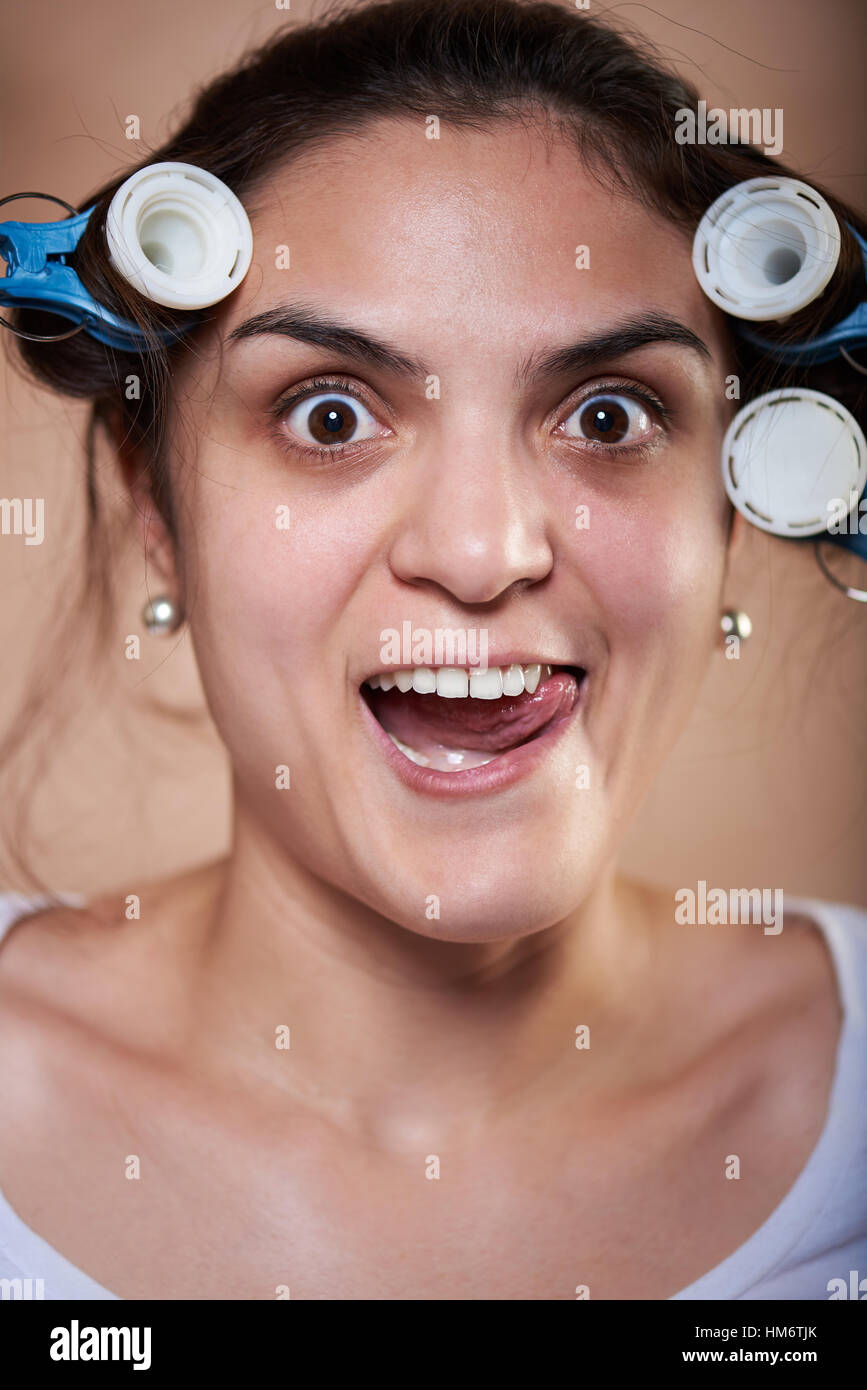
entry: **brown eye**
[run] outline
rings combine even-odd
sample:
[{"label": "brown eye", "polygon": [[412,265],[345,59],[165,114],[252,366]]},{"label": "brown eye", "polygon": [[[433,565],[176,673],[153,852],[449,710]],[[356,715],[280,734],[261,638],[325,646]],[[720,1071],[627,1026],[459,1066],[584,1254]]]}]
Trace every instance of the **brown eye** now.
[{"label": "brown eye", "polygon": [[[583,438],[589,441],[613,445],[636,442],[653,431],[653,422],[647,410],[640,401],[625,395],[611,395],[599,394],[583,402],[565,423],[565,433],[573,437]],[[571,426],[577,421],[577,429]]]},{"label": "brown eye", "polygon": [[358,400],[333,393],[309,396],[294,406],[286,417],[286,425],[300,443],[310,443],[325,446],[352,443],[373,437],[377,431],[377,422]]}]

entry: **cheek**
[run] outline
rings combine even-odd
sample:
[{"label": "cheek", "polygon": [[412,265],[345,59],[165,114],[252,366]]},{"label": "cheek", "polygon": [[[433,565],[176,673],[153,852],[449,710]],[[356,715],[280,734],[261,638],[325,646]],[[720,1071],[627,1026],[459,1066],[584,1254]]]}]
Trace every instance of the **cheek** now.
[{"label": "cheek", "polygon": [[204,676],[231,689],[234,698],[253,701],[272,681],[280,686],[284,699],[316,682],[324,663],[332,669],[343,658],[340,645],[344,615],[370,561],[351,510],[293,499],[274,490],[266,497],[226,500],[210,497],[194,511],[195,540],[187,568],[186,584],[193,597],[189,621]]},{"label": "cheek", "polygon": [[728,506],[722,488],[718,497],[709,489],[673,491],[670,486],[658,495],[646,494],[624,505],[598,501],[592,515],[598,524],[579,536],[580,572],[602,625],[609,654],[604,680],[607,697],[601,701],[601,743],[643,763],[654,747],[663,749],[679,733],[697,697],[719,637],[719,611],[726,556]]},{"label": "cheek", "polygon": [[613,645],[624,640],[642,645],[658,642],[663,634],[678,645],[689,644],[693,634],[706,626],[718,600],[725,568],[729,507],[722,485],[708,466],[697,471],[691,480],[680,482],[670,473],[644,486],[639,494],[628,497],[596,497],[590,509],[590,523],[586,531],[576,531],[578,554]]}]

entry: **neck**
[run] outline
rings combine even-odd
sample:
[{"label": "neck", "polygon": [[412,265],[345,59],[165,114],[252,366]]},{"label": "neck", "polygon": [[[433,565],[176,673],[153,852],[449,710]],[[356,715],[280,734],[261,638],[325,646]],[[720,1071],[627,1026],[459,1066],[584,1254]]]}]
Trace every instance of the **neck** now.
[{"label": "neck", "polygon": [[[201,935],[192,990],[196,1034],[207,1041],[206,1056],[228,1073],[280,1089],[353,1131],[374,1131],[390,1145],[417,1144],[428,1127],[441,1136],[444,1126],[465,1132],[485,1126],[520,1096],[539,1091],[566,1067],[575,1087],[576,1028],[590,1026],[595,1047],[607,1032],[618,1038],[633,1015],[654,953],[649,909],[641,889],[617,879],[610,865],[578,908],[566,918],[533,933],[509,939],[469,943],[439,940],[395,923],[310,873],[241,812],[237,813],[231,854],[214,870],[213,891]],[[592,1068],[593,1085],[605,1084],[602,1057]]]}]

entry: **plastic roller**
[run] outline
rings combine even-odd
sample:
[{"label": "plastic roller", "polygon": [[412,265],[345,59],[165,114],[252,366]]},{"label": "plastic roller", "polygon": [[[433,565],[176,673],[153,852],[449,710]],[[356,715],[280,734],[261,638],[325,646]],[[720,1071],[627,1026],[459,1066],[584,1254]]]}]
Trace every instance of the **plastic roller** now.
[{"label": "plastic roller", "polygon": [[705,213],[693,238],[693,268],[703,290],[716,305],[734,317],[754,321],[784,320],[820,296],[834,274],[840,256],[841,236],[838,221],[824,198],[805,183],[788,177],[762,177],[744,181],[723,193]]},{"label": "plastic roller", "polygon": [[106,216],[106,237],[112,264],[136,289],[156,303],[176,309],[199,309],[218,303],[236,288],[250,267],[253,245],[252,231],[243,205],[225,184],[214,175],[195,166],[178,162],[168,162],[148,166],[131,176],[115,193]]}]

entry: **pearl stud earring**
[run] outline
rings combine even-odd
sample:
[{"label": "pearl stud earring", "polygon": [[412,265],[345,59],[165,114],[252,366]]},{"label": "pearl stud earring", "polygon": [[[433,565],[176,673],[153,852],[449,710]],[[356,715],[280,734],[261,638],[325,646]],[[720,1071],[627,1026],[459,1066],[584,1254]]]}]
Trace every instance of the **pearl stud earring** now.
[{"label": "pearl stud earring", "polygon": [[720,626],[723,633],[726,637],[733,635],[744,641],[752,634],[752,624],[748,614],[740,610],[729,609],[723,612],[720,619]]},{"label": "pearl stud earring", "polygon": [[173,599],[164,595],[148,601],[144,607],[141,615],[143,623],[151,635],[166,635],[176,631],[182,621],[180,611]]}]

